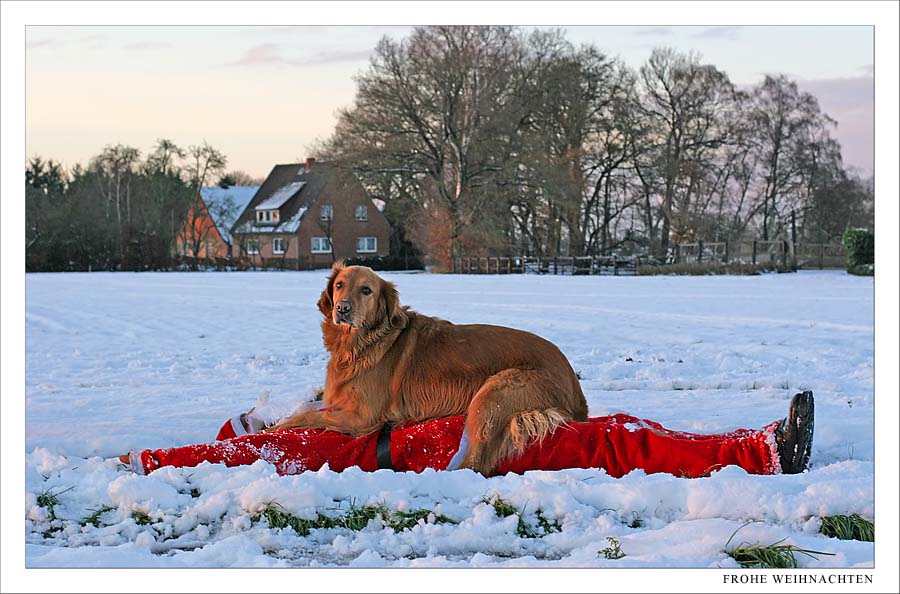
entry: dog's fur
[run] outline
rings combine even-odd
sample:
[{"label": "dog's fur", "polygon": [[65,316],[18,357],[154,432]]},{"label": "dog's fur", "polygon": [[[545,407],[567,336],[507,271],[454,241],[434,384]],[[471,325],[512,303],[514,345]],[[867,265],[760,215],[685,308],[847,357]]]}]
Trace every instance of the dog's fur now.
[{"label": "dog's fur", "polygon": [[401,307],[395,286],[376,275],[370,268],[335,264],[317,306],[325,317],[322,323],[324,343],[331,356],[327,369],[324,397],[325,410],[301,412],[284,420],[268,430],[303,427],[325,428],[358,436],[376,432],[384,423],[401,424],[466,413],[470,446],[461,466],[489,475],[503,459],[521,452],[530,441],[544,437],[566,422],[587,420],[587,406],[580,384],[567,359],[555,345],[533,334],[510,328],[486,325],[457,325]]}]

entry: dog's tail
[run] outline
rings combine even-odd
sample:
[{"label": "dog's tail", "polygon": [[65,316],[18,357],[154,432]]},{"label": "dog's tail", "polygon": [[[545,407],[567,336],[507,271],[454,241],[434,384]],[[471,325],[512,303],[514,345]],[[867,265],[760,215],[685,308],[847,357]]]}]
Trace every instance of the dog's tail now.
[{"label": "dog's tail", "polygon": [[541,410],[532,410],[519,413],[512,417],[509,428],[510,438],[516,454],[521,454],[530,443],[541,440],[556,431],[557,428],[571,420],[564,412],[556,408],[548,408]]}]

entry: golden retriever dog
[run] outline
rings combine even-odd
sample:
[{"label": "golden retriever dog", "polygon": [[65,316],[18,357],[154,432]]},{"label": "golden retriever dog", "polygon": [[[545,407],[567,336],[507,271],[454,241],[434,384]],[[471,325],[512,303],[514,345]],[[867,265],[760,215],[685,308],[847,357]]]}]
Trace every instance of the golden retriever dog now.
[{"label": "golden retriever dog", "polygon": [[325,317],[322,323],[324,343],[330,354],[324,390],[324,410],[299,412],[269,428],[269,432],[289,428],[323,428],[360,436],[377,431],[386,423],[397,425],[462,414],[467,415],[466,425],[470,446],[460,466],[489,475],[503,459],[521,452],[531,440],[541,439],[566,422],[587,420],[587,405],[577,377],[564,355],[555,345],[529,332],[492,325],[458,325],[401,307],[397,289],[365,266],[345,266],[341,261],[334,266],[317,306]]}]

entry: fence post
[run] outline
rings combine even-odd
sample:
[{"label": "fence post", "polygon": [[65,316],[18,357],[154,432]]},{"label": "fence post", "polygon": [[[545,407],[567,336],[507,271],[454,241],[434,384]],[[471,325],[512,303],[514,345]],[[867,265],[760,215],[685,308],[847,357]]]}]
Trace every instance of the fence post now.
[{"label": "fence post", "polygon": [[553,263],[554,267],[554,275],[558,274],[558,257],[554,257]]},{"label": "fence post", "polygon": [[782,240],[782,267],[787,268],[788,246],[788,240]]},{"label": "fence post", "polygon": [[725,240],[724,260],[724,264],[728,264],[729,260],[729,242]]},{"label": "fence post", "polygon": [[612,258],[613,266],[613,271],[614,276],[618,276],[617,254],[613,254]]},{"label": "fence post", "polygon": [[675,262],[676,264],[680,263],[681,259],[681,244],[676,243],[675,246]]},{"label": "fence post", "polygon": [[698,241],[698,256],[697,261],[698,263],[702,263],[703,259],[703,240],[701,239],[699,240]]},{"label": "fence post", "polygon": [[820,249],[819,266],[820,270],[824,268],[824,260],[826,248],[826,246],[823,242]]},{"label": "fence post", "polygon": [[752,244],[752,264],[755,265],[757,264],[757,241],[753,239]]}]

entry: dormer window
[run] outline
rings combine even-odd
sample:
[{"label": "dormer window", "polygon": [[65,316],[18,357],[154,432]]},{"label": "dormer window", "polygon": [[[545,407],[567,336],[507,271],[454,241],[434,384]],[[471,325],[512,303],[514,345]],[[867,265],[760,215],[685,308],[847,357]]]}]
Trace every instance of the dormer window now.
[{"label": "dormer window", "polygon": [[279,222],[279,210],[275,209],[269,210],[256,210],[256,222],[265,224],[267,223],[271,224]]}]

